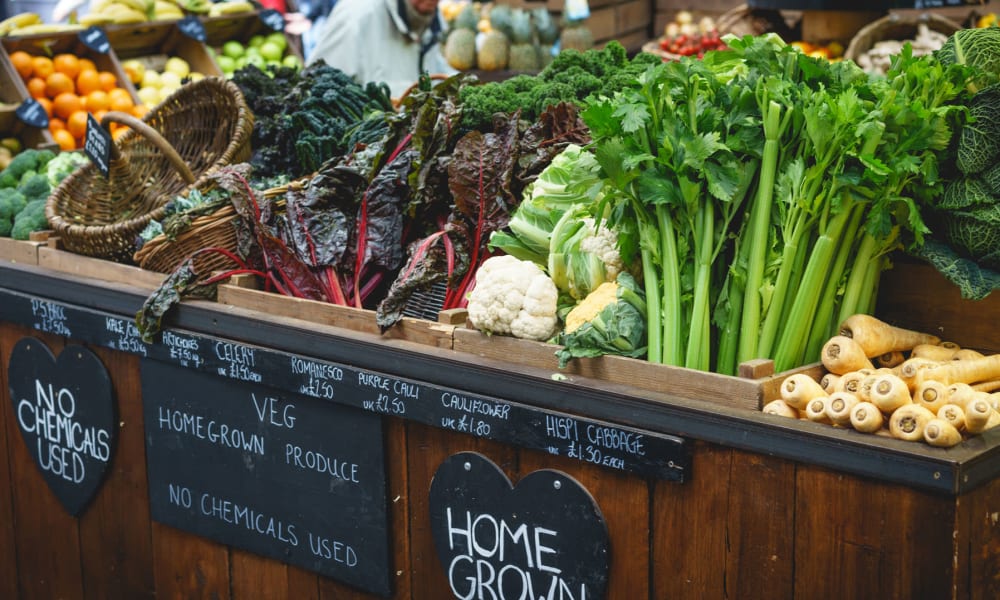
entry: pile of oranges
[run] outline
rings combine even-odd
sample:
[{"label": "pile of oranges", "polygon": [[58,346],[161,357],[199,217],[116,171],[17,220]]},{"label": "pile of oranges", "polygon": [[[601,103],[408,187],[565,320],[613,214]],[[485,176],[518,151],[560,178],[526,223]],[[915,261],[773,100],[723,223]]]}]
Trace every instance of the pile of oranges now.
[{"label": "pile of oranges", "polygon": [[[82,147],[87,124],[87,114],[91,112],[98,121],[110,110],[124,112],[140,118],[145,114],[146,109],[142,104],[135,104],[129,91],[119,86],[116,76],[111,72],[99,70],[92,60],[67,53],[57,54],[51,58],[18,50],[10,54],[11,62],[27,86],[29,94],[41,104],[49,116],[49,129],[55,141],[62,150],[74,150]],[[112,123],[111,132],[115,138],[125,132],[126,127]]]}]

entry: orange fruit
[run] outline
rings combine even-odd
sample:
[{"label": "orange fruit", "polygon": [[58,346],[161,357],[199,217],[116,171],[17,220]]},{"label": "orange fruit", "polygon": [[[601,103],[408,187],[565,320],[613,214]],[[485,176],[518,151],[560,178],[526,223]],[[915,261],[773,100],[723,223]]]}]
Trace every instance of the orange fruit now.
[{"label": "orange fruit", "polygon": [[109,109],[110,101],[107,93],[101,90],[95,90],[86,95],[86,109],[92,112]]},{"label": "orange fruit", "polygon": [[52,135],[55,141],[63,151],[70,151],[77,148],[77,141],[67,129],[60,129],[52,132]]},{"label": "orange fruit", "polygon": [[91,59],[84,57],[78,59],[78,61],[80,72],[88,71],[97,71],[96,65]]},{"label": "orange fruit", "polygon": [[82,109],[71,114],[66,121],[66,129],[72,134],[74,138],[83,138],[86,130],[88,119],[88,113]]},{"label": "orange fruit", "polygon": [[117,140],[123,135],[129,131],[129,128],[125,126],[122,126],[112,131],[112,139]]},{"label": "orange fruit", "polygon": [[22,79],[26,80],[33,74],[33,63],[31,55],[24,51],[14,51],[9,57],[15,68],[15,69]]},{"label": "orange fruit", "polygon": [[99,110],[101,111],[96,111],[92,113],[91,113],[97,122],[100,123],[105,115],[106,115],[108,111],[104,110]]},{"label": "orange fruit", "polygon": [[82,70],[76,78],[76,92],[81,95],[86,95],[96,90],[100,90],[100,83],[99,76],[96,70]]},{"label": "orange fruit", "polygon": [[46,97],[46,80],[38,77],[33,77],[28,80],[27,85],[28,90],[31,97],[38,99]]},{"label": "orange fruit", "polygon": [[56,116],[60,118],[65,119],[75,112],[84,109],[80,99],[77,95],[70,92],[65,92],[55,97],[53,101],[53,111]]},{"label": "orange fruit", "polygon": [[80,65],[78,57],[72,54],[66,53],[56,55],[53,59],[53,66],[55,71],[59,73],[63,73],[71,79],[75,79],[80,71]]},{"label": "orange fruit", "polygon": [[149,108],[142,104],[135,104],[131,110],[131,114],[135,117],[140,119],[145,116],[148,112]]},{"label": "orange fruit", "polygon": [[60,72],[54,72],[46,78],[46,94],[49,98],[53,98],[62,93],[75,91],[74,81],[67,75]]},{"label": "orange fruit", "polygon": [[47,115],[51,118],[53,115],[53,102],[48,98],[42,97],[44,98],[38,98],[37,100],[44,109]]},{"label": "orange fruit", "polygon": [[125,112],[131,112],[134,103],[129,93],[125,90],[121,88],[116,88],[108,92],[109,104],[109,110]]},{"label": "orange fruit", "polygon": [[106,71],[100,71],[98,74],[100,87],[103,91],[107,92],[117,87],[117,78],[113,73]]},{"label": "orange fruit", "polygon": [[66,122],[62,119],[55,117],[49,119],[49,130],[53,132],[62,129],[66,129]]},{"label": "orange fruit", "polygon": [[54,72],[54,67],[51,59],[43,56],[34,56],[32,59],[33,68],[32,73],[35,77],[38,77],[44,80],[45,79]]}]

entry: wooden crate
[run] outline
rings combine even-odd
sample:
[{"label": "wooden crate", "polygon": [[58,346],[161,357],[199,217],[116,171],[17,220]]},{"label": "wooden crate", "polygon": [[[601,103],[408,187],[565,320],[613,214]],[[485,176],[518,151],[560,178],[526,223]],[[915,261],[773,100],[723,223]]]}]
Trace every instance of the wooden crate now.
[{"label": "wooden crate", "polygon": [[145,289],[152,291],[160,286],[166,275],[142,269],[134,266],[117,263],[103,259],[85,256],[60,249],[58,238],[49,238],[48,244],[38,247],[37,264],[41,267],[69,274]]},{"label": "wooden crate", "polygon": [[223,284],[218,287],[217,302],[252,310],[265,314],[306,320],[315,323],[333,326],[353,331],[376,334],[386,339],[399,339],[439,348],[451,348],[455,325],[405,317],[393,327],[383,333],[376,322],[374,311],[331,304],[325,302],[295,298],[246,287],[246,279],[239,279],[237,284]]},{"label": "wooden crate", "polygon": [[221,71],[209,53],[205,45],[181,33],[175,22],[153,22],[148,24],[110,27],[107,30],[108,39],[120,60],[135,59],[140,60],[146,67],[161,72],[167,59],[171,57],[178,57],[186,61],[193,71],[208,76],[221,76]]},{"label": "wooden crate", "polygon": [[630,386],[637,389],[659,392],[690,399],[702,400],[715,404],[757,411],[769,401],[779,397],[780,385],[784,378],[793,372],[805,372],[818,379],[822,373],[822,366],[818,364],[809,365],[789,372],[774,374],[772,360],[750,361],[740,366],[740,376],[731,376],[666,365],[650,363],[644,360],[609,355],[593,358],[572,359],[565,368],[559,368],[555,345],[510,337],[486,334],[470,328],[457,328],[454,332],[454,350],[474,354],[482,357],[550,370],[556,376],[589,378]]},{"label": "wooden crate", "polygon": [[10,262],[29,265],[38,265],[38,251],[40,247],[45,245],[45,242],[37,241],[22,241],[9,238],[0,237],[0,261]]}]

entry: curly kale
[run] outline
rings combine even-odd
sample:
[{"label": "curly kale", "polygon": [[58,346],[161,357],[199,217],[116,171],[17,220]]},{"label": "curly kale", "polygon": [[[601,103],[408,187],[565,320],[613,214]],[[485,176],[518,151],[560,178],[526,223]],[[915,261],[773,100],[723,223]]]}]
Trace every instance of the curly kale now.
[{"label": "curly kale", "polygon": [[284,173],[297,177],[315,172],[324,162],[347,151],[347,133],[373,111],[384,111],[392,107],[387,85],[371,82],[361,86],[343,72],[320,61],[304,69],[292,78],[280,79],[278,74],[272,79],[258,69],[250,67],[238,71],[234,80],[243,90],[255,115],[255,124],[251,142],[253,148],[251,162],[256,175],[266,176]]},{"label": "curly kale", "polygon": [[633,85],[638,75],[661,59],[653,55],[641,54],[629,61],[624,46],[613,40],[603,48],[584,51],[562,51],[537,76],[521,75],[502,81],[464,87],[460,94],[463,111],[462,127],[467,130],[492,131],[493,114],[522,110],[522,118],[533,121],[550,106],[566,101],[581,106],[590,95],[610,95],[628,85]]}]

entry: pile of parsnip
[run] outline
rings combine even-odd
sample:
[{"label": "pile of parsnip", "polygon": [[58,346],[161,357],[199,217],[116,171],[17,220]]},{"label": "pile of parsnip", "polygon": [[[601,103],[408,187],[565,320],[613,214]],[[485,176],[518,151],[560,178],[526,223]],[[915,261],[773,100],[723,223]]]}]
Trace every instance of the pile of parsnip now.
[{"label": "pile of parsnip", "polygon": [[768,403],[762,409],[766,413],[810,420],[911,441],[924,441],[933,446],[950,447],[960,443],[965,435],[977,434],[1000,424],[1000,354],[986,355],[971,349],[965,349],[932,335],[895,327],[870,316],[857,314],[842,322],[839,333],[823,346],[821,361],[828,372],[819,382],[802,372],[788,376],[781,384],[781,398]]}]

